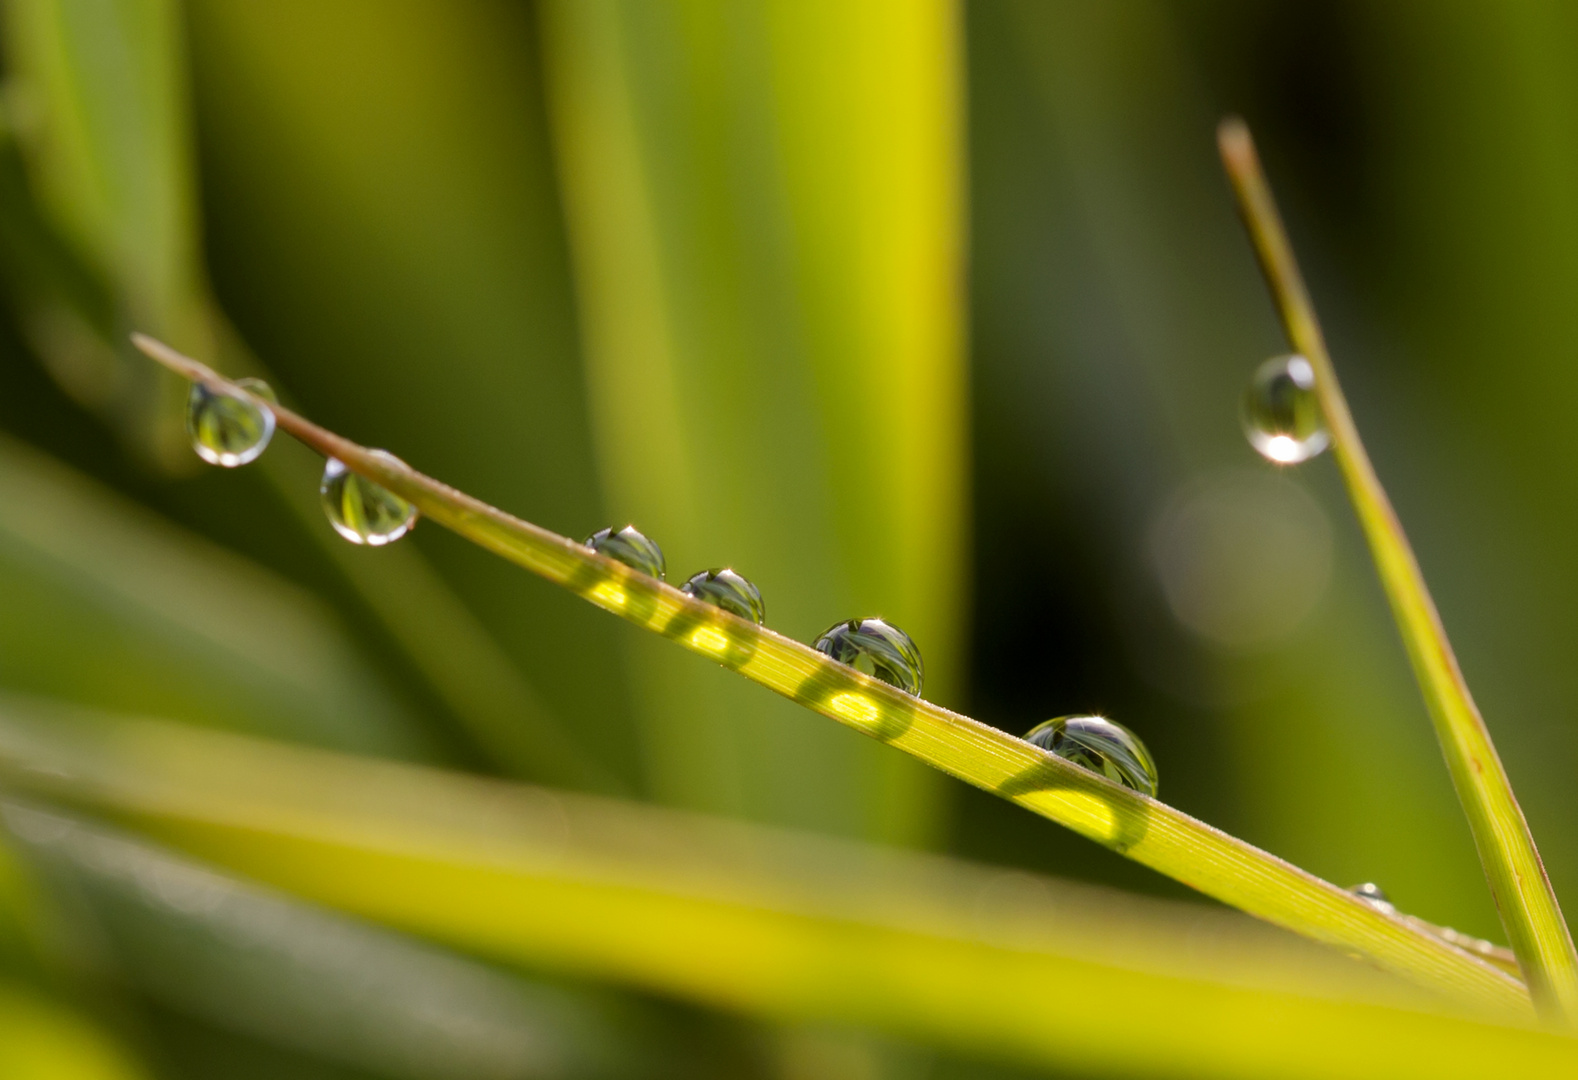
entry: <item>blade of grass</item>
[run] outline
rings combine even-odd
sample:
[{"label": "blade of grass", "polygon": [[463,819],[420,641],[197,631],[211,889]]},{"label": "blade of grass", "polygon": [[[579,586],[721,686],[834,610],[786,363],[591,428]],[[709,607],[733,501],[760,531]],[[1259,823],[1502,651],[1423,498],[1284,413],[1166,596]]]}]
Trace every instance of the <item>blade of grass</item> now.
[{"label": "blade of grass", "polygon": [[[1435,988],[1497,1007],[1518,1007],[1527,1001],[1522,985],[1461,950],[1389,916],[1339,888],[1153,799],[1106,780],[1003,732],[895,689],[792,640],[715,608],[562,536],[511,516],[416,471],[390,455],[369,450],[276,405],[278,426],[313,448],[414,503],[427,517],[605,609],[665,637],[821,714],[904,751],[947,773],[1016,803],[1219,900],[1285,928],[1367,957],[1378,964]],[[137,346],[172,370],[211,386],[235,388],[205,366],[148,337],[136,335]]]},{"label": "blade of grass", "polygon": [[1433,1013],[1427,997],[1406,984],[1224,911],[1134,897],[907,852],[284,745],[150,721],[129,721],[9,698],[0,704],[0,771],[9,785],[98,810],[206,859],[308,897],[505,961],[555,969],[779,1020],[863,1025],[1008,1061],[1155,1076],[1448,1077],[1551,1072],[1578,1061],[1578,1041],[1532,1029]]},{"label": "blade of grass", "polygon": [[1247,128],[1241,120],[1229,119],[1218,129],[1221,154],[1243,218],[1292,345],[1309,360],[1316,374],[1316,390],[1340,467],[1424,696],[1506,931],[1538,1007],[1547,1017],[1578,1024],[1578,954],[1524,817],[1483,720],[1471,696],[1406,535],[1368,457],[1338,381],[1313,306]]}]

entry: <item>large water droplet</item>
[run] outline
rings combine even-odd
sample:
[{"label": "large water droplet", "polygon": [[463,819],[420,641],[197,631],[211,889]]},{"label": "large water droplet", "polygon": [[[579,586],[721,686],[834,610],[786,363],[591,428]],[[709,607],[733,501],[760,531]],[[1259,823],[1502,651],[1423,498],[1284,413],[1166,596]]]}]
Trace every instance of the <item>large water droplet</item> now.
[{"label": "large water droplet", "polygon": [[1315,376],[1311,363],[1302,355],[1292,354],[1272,358],[1261,365],[1254,375],[1242,401],[1242,420],[1248,440],[1262,456],[1277,464],[1296,464],[1314,457],[1327,448],[1329,440],[1315,391]]},{"label": "large water droplet", "polygon": [[[391,543],[405,535],[414,524],[418,512],[412,504],[377,484],[349,470],[343,462],[331,457],[326,462],[320,486],[320,493],[325,511],[331,524],[340,535],[352,543],[379,546]],[[393,458],[382,451],[372,452]]]},{"label": "large water droplet", "polygon": [[1098,716],[1077,715],[1052,719],[1039,725],[1025,735],[1027,741],[1073,763],[1147,795],[1155,796],[1158,788],[1157,770],[1149,752],[1141,740],[1124,726]]},{"label": "large water droplet", "polygon": [[1389,914],[1395,913],[1396,909],[1383,889],[1374,883],[1367,882],[1350,887],[1348,891],[1357,897],[1379,910]]},{"label": "large water droplet", "polygon": [[[194,450],[204,460],[212,464],[230,468],[248,464],[262,454],[275,431],[275,417],[270,409],[259,406],[242,394],[224,389],[212,389],[199,382],[193,382],[189,393],[186,418],[186,425]],[[261,379],[238,379],[236,385],[271,403],[277,401],[272,391]]]},{"label": "large water droplet", "polygon": [[661,580],[665,577],[666,563],[664,555],[659,545],[635,529],[632,524],[617,530],[606,528],[595,533],[585,541],[585,545],[640,572]]},{"label": "large water droplet", "polygon": [[879,618],[866,618],[841,622],[832,627],[816,640],[812,647],[837,661],[914,695],[920,695],[924,679],[924,666],[919,649],[906,633]]},{"label": "large water droplet", "polygon": [[724,568],[705,571],[694,575],[681,586],[681,591],[698,599],[755,623],[762,623],[765,618],[765,606],[760,592],[754,584],[731,569]]}]

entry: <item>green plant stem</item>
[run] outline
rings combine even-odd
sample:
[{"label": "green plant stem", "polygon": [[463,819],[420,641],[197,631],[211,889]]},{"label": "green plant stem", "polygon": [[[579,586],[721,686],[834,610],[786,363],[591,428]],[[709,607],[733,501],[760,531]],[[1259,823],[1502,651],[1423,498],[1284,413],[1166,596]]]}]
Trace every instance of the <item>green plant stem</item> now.
[{"label": "green plant stem", "polygon": [[1365,450],[1338,381],[1315,312],[1246,125],[1232,117],[1219,127],[1219,148],[1244,221],[1293,347],[1309,361],[1315,374],[1317,396],[1332,439],[1333,448],[1421,688],[1507,934],[1538,1008],[1549,1019],[1569,1024],[1578,1023],[1578,956],[1523,814],[1483,720],[1472,699],[1409,542]]},{"label": "green plant stem", "polygon": [[[389,455],[372,451],[273,405],[279,428],[415,504],[423,515],[603,608],[721,664],[821,714],[870,735],[966,782],[1000,795],[1199,891],[1274,924],[1353,953],[1442,993],[1502,1013],[1530,1008],[1523,984],[1481,959],[1378,909],[1337,887],[1168,806],[1058,758],[1020,739],[902,692],[834,661],[809,647],[722,611],[571,540],[505,513],[418,472]],[[151,339],[136,335],[138,347],[168,368],[212,387],[241,392],[206,367]]]}]

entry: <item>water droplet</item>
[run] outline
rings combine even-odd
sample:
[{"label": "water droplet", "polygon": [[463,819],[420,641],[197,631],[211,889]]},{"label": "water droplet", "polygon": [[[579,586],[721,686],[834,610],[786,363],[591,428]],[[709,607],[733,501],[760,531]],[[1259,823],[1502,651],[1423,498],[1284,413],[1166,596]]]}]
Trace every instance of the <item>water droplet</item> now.
[{"label": "water droplet", "polygon": [[[259,406],[242,394],[225,389],[217,390],[195,381],[189,391],[186,425],[194,450],[201,458],[211,464],[231,468],[247,464],[256,459],[266,448],[275,430],[275,417],[271,410]],[[236,385],[271,403],[277,401],[272,390],[259,379],[241,379]]]},{"label": "water droplet", "polygon": [[661,580],[665,577],[666,561],[660,546],[630,525],[617,530],[606,528],[595,533],[585,541],[585,546],[610,557],[640,572]]},{"label": "water droplet", "polygon": [[1306,358],[1295,353],[1271,358],[1261,365],[1254,375],[1242,401],[1242,420],[1248,440],[1262,456],[1277,464],[1296,464],[1314,457],[1326,449],[1330,441],[1316,396],[1314,370]]},{"label": "water droplet", "polygon": [[413,505],[379,485],[351,471],[338,459],[330,458],[326,461],[319,492],[329,521],[340,535],[352,543],[379,546],[391,543],[405,535],[414,524],[418,512]]},{"label": "water droplet", "polygon": [[1351,887],[1348,891],[1354,895],[1377,909],[1389,914],[1395,913],[1396,909],[1383,889],[1374,883],[1367,882]]},{"label": "water droplet", "polygon": [[748,580],[731,569],[724,568],[705,571],[694,575],[681,586],[681,591],[691,596],[755,623],[762,623],[765,618],[765,606],[759,590]]},{"label": "water droplet", "polygon": [[1056,718],[1039,725],[1026,734],[1025,739],[1035,745],[1080,766],[1147,795],[1155,796],[1158,788],[1157,770],[1149,752],[1141,740],[1124,726],[1098,716],[1079,715]]},{"label": "water droplet", "polygon": [[906,633],[879,618],[867,618],[841,622],[832,627],[817,639],[812,647],[837,661],[914,695],[920,695],[924,678],[924,666],[919,649]]}]

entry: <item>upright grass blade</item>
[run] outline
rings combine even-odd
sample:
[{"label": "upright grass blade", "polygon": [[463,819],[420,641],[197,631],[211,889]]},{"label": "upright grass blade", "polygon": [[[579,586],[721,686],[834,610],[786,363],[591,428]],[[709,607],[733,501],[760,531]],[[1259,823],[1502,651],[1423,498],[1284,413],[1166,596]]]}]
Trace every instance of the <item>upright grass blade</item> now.
[{"label": "upright grass blade", "polygon": [[[245,738],[10,699],[0,702],[0,774],[8,785],[95,809],[215,863],[313,899],[498,960],[624,985],[778,1021],[857,1025],[998,1060],[1125,1076],[1441,1078],[1557,1074],[1578,1062],[1578,1041],[1533,1026],[1437,1012],[1422,991],[1225,911],[1135,897],[920,854]],[[215,921],[194,903],[192,919]]]},{"label": "upright grass blade", "polygon": [[[414,503],[424,515],[484,547],[612,612],[789,698],[980,788],[1000,795],[1223,902],[1280,926],[1355,953],[1436,989],[1498,1009],[1527,1007],[1523,986],[1480,960],[1363,902],[1345,891],[1178,811],[1054,756],[1016,737],[906,694],[834,661],[809,647],[722,611],[554,533],[505,513],[413,470],[391,455],[371,451],[280,407],[274,409],[280,429]],[[138,334],[134,340],[149,356],[191,379],[242,393],[210,370],[153,339]]]},{"label": "upright grass blade", "polygon": [[1368,457],[1340,387],[1312,304],[1246,125],[1230,118],[1218,130],[1221,154],[1246,225],[1293,347],[1308,359],[1316,372],[1316,388],[1337,458],[1421,688],[1508,936],[1538,1007],[1549,1018],[1578,1024],[1578,955],[1512,787],[1468,689],[1409,542]]},{"label": "upright grass blade", "polygon": [[[588,402],[611,525],[630,520],[663,544],[673,574],[732,564],[763,588],[776,626],[808,639],[839,617],[882,614],[927,643],[927,681],[938,700],[952,701],[959,683],[967,490],[966,373],[963,342],[960,29],[955,0],[865,0],[857,14],[838,0],[753,0],[725,5],[569,0],[540,4],[545,79],[580,321]],[[678,805],[913,844],[934,838],[941,817],[940,778],[912,761],[798,720],[782,702],[750,703],[750,688],[704,670],[670,663],[656,641],[632,640],[633,708],[646,736],[645,766],[654,795]]]}]

